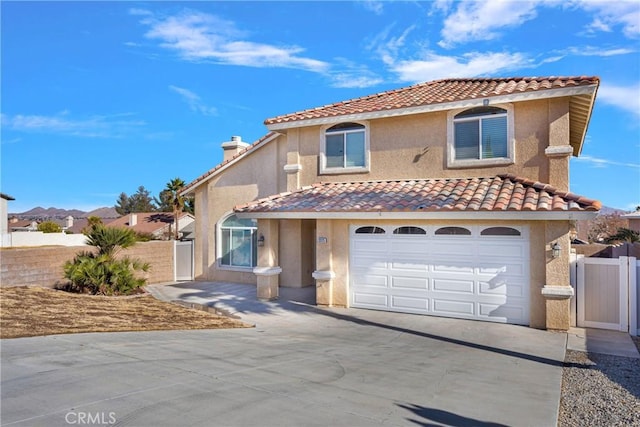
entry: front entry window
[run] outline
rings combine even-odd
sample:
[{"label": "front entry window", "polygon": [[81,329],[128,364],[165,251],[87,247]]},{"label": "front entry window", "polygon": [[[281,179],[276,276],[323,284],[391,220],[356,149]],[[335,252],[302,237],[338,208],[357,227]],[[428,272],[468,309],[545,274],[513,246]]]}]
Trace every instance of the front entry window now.
[{"label": "front entry window", "polygon": [[220,265],[232,267],[243,267],[248,268],[256,266],[257,258],[257,221],[253,219],[238,218],[234,215],[227,217],[220,227],[221,243]]}]

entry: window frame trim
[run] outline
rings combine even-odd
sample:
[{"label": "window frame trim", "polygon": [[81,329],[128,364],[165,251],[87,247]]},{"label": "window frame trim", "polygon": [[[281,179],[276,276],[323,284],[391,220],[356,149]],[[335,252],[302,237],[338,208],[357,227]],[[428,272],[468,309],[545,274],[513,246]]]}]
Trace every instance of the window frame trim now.
[{"label": "window frame trim", "polygon": [[[238,266],[222,264],[222,256],[223,258],[222,249],[222,234],[223,230],[243,230],[252,229],[255,227],[223,227],[223,223],[229,218],[236,214],[232,211],[229,211],[220,218],[216,225],[216,263],[217,269],[221,270],[243,272],[252,272],[254,267],[255,266]],[[258,228],[256,223],[255,232],[257,233]],[[257,264],[257,258],[256,261],[256,266]],[[252,252],[253,254],[253,247]]]},{"label": "window frame trim", "polygon": [[490,107],[500,108],[506,110],[507,126],[507,157],[486,159],[465,159],[455,160],[455,124],[458,120],[462,122],[467,121],[481,120],[483,116],[455,120],[455,116],[474,107],[469,107],[451,110],[447,114],[447,168],[455,169],[456,168],[464,168],[490,166],[499,166],[515,164],[516,160],[515,152],[514,111],[513,103],[504,103],[502,104],[491,104]]},{"label": "window frame trim", "polygon": [[[319,175],[333,175],[338,174],[361,173],[370,171],[370,128],[369,121],[359,121],[343,121],[332,123],[320,127],[320,130]],[[364,126],[364,166],[348,167],[326,167],[326,134],[327,130],[334,126],[338,125],[344,123],[353,123]],[[343,131],[344,134],[355,131]],[[341,132],[335,131],[336,134]]]}]

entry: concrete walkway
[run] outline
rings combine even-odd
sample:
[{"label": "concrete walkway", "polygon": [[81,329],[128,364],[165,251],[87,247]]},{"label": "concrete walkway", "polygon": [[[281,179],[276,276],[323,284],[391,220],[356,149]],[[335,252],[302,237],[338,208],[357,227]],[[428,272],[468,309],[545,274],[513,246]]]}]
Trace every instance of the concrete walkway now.
[{"label": "concrete walkway", "polygon": [[628,333],[608,330],[585,328],[571,328],[568,332],[567,349],[571,350],[604,354],[634,358],[640,358],[640,354]]},{"label": "concrete walkway", "polygon": [[519,326],[357,309],[325,309],[309,304],[309,290],[282,290],[280,300],[268,302],[256,301],[253,286],[221,284],[183,283],[175,285],[149,287],[154,295],[216,305],[257,326],[245,329],[172,331],[64,335],[2,340],[1,383],[2,412],[0,421],[3,426],[51,426],[77,424],[80,416],[101,416],[103,423],[125,426],[375,426],[556,426],[567,335]]}]

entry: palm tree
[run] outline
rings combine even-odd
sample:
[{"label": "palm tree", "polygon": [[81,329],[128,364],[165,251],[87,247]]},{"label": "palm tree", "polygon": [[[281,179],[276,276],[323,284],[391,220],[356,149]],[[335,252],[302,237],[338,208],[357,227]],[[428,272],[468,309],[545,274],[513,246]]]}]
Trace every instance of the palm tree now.
[{"label": "palm tree", "polygon": [[121,249],[125,249],[134,245],[137,241],[136,235],[133,230],[125,228],[107,227],[101,224],[96,224],[91,228],[87,234],[87,244],[98,248],[99,255],[104,255],[113,261],[117,252]]},{"label": "palm tree", "polygon": [[171,194],[172,205],[173,209],[174,223],[174,239],[178,240],[179,237],[178,232],[178,223],[180,214],[183,212],[185,204],[185,198],[179,193],[185,185],[185,183],[182,179],[178,178],[174,178],[167,183],[165,190]]}]

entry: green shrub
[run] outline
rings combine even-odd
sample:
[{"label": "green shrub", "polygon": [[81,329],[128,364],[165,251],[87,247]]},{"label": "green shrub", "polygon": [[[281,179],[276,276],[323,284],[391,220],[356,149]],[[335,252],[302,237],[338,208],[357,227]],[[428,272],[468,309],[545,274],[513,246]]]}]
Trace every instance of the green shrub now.
[{"label": "green shrub", "polygon": [[67,289],[71,291],[104,295],[128,295],[146,283],[146,279],[137,277],[133,274],[138,271],[148,272],[150,267],[148,263],[143,263],[139,260],[126,257],[119,259],[113,259],[105,255],[95,254],[88,252],[80,252],[73,260],[65,263],[64,270],[65,276],[71,282]]},{"label": "green shrub", "polygon": [[85,251],[79,252],[72,261],[67,261],[64,266],[65,277],[71,282],[64,289],[71,291],[107,295],[123,295],[130,294],[146,283],[146,279],[137,277],[135,273],[141,271],[146,272],[150,270],[150,265],[139,260],[126,257],[116,259],[115,256],[119,250],[133,246],[136,242],[135,233],[130,229],[106,227],[98,224],[92,227],[87,234],[87,243],[98,248],[98,253]]},{"label": "green shrub", "polygon": [[37,230],[42,232],[45,233],[59,233],[63,230],[62,229],[59,225],[52,221],[45,221],[37,225]]}]

